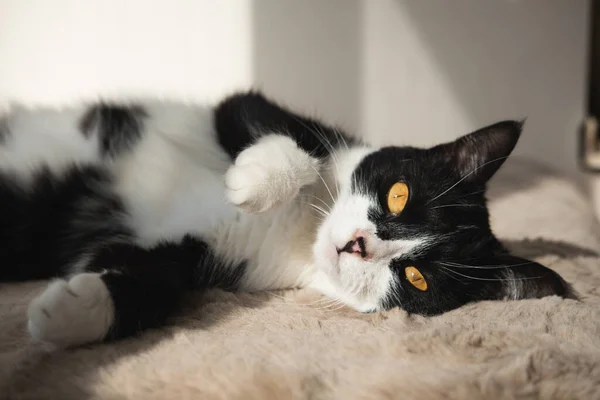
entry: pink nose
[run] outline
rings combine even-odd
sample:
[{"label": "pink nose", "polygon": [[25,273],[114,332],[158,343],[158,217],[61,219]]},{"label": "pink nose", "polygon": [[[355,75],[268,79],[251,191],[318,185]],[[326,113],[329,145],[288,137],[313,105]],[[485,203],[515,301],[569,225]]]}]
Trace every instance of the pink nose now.
[{"label": "pink nose", "polygon": [[361,258],[366,258],[367,254],[365,240],[364,236],[358,236],[354,238],[356,239],[351,240],[342,248],[337,249],[338,254],[345,252],[352,254],[360,255]]},{"label": "pink nose", "polygon": [[[353,243],[351,248],[353,253],[360,253],[362,254],[364,250],[364,238],[360,237],[357,239],[363,239],[361,240],[355,240]],[[361,247],[361,243],[362,241],[363,245]]]}]

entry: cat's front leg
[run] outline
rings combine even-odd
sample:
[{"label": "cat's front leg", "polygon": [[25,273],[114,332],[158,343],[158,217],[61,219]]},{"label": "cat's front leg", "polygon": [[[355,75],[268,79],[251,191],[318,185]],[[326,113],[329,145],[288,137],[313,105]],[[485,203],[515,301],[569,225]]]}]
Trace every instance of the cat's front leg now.
[{"label": "cat's front leg", "polygon": [[311,156],[299,147],[293,139],[287,136],[276,134],[271,134],[262,137],[255,143],[240,153],[228,171],[225,178],[227,200],[249,213],[261,213],[269,210],[278,205],[290,202],[297,196],[301,188],[315,182],[319,175],[319,160]]}]

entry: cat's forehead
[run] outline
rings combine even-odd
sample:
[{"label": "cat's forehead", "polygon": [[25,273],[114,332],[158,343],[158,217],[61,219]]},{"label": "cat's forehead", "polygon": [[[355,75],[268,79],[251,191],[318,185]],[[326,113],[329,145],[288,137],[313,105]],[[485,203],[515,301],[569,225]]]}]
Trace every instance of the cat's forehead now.
[{"label": "cat's forehead", "polygon": [[430,150],[411,147],[384,147],[366,154],[356,165],[353,172],[353,178],[354,190],[362,192],[371,192],[378,189],[381,185],[386,186],[398,181],[406,181],[413,189],[430,189],[439,184],[444,184],[446,179],[451,179],[453,175],[452,167],[435,156]]},{"label": "cat's forehead", "polygon": [[428,150],[411,147],[399,147],[392,146],[388,147],[384,147],[366,154],[356,166],[355,173],[367,176],[377,177],[380,176],[404,174],[411,174],[429,170],[433,165],[436,160],[432,160],[431,154]]}]

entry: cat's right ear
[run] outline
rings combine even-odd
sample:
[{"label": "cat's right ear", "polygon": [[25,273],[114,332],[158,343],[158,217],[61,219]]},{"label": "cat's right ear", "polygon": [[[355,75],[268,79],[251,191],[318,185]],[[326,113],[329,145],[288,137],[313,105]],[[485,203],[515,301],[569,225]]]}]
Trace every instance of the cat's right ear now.
[{"label": "cat's right ear", "polygon": [[454,166],[465,181],[483,185],[494,175],[515,148],[521,133],[524,121],[503,121],[485,127],[461,137],[454,141],[436,146],[429,150],[437,157],[440,157]]}]

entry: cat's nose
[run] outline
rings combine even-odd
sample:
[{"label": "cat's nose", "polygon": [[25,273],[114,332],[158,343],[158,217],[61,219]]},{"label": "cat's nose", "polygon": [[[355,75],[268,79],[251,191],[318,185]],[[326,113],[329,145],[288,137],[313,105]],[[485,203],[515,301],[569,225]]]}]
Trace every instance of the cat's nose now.
[{"label": "cat's nose", "polygon": [[356,254],[363,258],[367,257],[367,253],[366,249],[365,240],[363,236],[357,236],[354,240],[350,240],[342,249],[338,248],[337,250],[338,254],[345,252],[352,254]]}]

